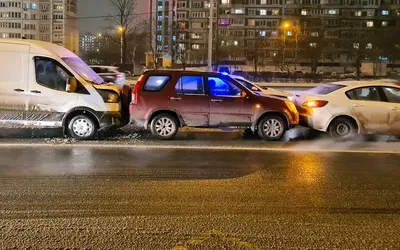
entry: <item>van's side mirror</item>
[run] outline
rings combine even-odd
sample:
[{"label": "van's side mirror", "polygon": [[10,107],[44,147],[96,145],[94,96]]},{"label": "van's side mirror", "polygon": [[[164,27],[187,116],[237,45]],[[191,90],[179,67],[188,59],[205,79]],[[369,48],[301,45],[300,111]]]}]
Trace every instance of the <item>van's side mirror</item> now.
[{"label": "van's side mirror", "polygon": [[77,87],[77,81],[75,77],[70,77],[68,80],[66,88],[66,92],[73,93],[76,91]]},{"label": "van's side mirror", "polygon": [[247,97],[247,93],[244,91],[242,91],[240,95],[242,98],[246,98]]}]

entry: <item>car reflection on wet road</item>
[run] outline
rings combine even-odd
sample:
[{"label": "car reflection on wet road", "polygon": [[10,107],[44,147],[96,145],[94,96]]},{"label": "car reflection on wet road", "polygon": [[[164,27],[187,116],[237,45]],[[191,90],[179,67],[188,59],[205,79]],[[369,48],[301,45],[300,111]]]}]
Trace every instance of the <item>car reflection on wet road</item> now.
[{"label": "car reflection on wet road", "polygon": [[52,143],[41,140],[3,140],[0,150],[0,222],[1,248],[86,248],[131,249],[215,249],[330,248],[358,249],[377,248],[397,248],[400,244],[398,229],[400,225],[400,142],[382,143],[355,143],[343,148],[332,142],[265,143],[257,141],[203,141],[145,142],[130,140],[115,142]]}]

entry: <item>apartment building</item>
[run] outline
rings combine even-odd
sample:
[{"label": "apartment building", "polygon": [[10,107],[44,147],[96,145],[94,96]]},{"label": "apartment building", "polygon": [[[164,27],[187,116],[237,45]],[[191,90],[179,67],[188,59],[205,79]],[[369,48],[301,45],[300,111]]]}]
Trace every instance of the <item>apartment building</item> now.
[{"label": "apartment building", "polygon": [[[253,64],[256,58],[262,58],[263,62],[271,64],[277,57],[281,59],[283,52],[285,60],[295,60],[299,64],[307,64],[307,59],[298,54],[298,45],[295,41],[309,39],[309,47],[324,46],[324,51],[321,55],[320,63],[329,66],[335,66],[354,63],[354,59],[349,56],[349,50],[356,49],[375,49],[377,39],[387,37],[399,31],[400,27],[400,0],[214,0],[214,30],[216,35],[214,37],[215,49],[226,50],[226,55],[220,51],[218,61],[231,61],[235,59],[235,63],[249,65]],[[208,37],[208,21],[210,5],[208,1],[200,0],[178,0],[177,7],[177,46],[187,50],[189,63],[196,64],[205,64],[207,59]],[[381,59],[386,60],[386,56],[382,54]],[[285,48],[281,49],[283,40]],[[368,60],[367,55],[363,59]]]},{"label": "apartment building", "polygon": [[100,39],[101,39],[100,35],[96,36],[90,33],[86,34],[79,37],[79,50],[82,56],[83,54],[90,52],[99,52],[100,50]]},{"label": "apartment building", "polygon": [[149,0],[149,14],[150,32],[152,37],[152,41],[153,53],[156,53],[160,58],[165,54],[170,54],[175,58],[176,46],[175,48],[176,36],[176,29],[177,25],[176,20],[177,0]]},{"label": "apartment building", "polygon": [[77,14],[77,0],[0,0],[0,38],[22,38],[40,40],[55,43],[65,47],[77,54],[79,53],[79,33],[77,27],[76,12]]}]

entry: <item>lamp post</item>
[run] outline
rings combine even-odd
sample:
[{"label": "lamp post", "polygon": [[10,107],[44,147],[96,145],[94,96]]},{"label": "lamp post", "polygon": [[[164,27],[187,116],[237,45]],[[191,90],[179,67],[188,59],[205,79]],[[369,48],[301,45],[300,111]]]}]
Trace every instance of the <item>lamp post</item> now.
[{"label": "lamp post", "polygon": [[209,15],[210,13],[209,22],[209,29],[208,46],[208,68],[207,68],[209,72],[212,72],[212,59],[213,41],[213,9],[214,1],[212,0],[210,0],[210,8]]},{"label": "lamp post", "polygon": [[286,45],[286,40],[287,30],[289,27],[289,23],[285,23],[283,26],[283,46],[282,61],[283,59],[282,63],[286,62],[285,61]]},{"label": "lamp post", "polygon": [[121,45],[120,47],[121,51],[121,61],[120,59],[121,66],[123,64],[124,60],[123,61],[124,53],[123,55],[124,51],[123,47],[124,43],[124,31],[125,31],[124,27],[120,26],[118,29],[118,31],[121,35],[121,43],[120,41]]},{"label": "lamp post", "polygon": [[283,27],[284,30],[283,35],[283,46],[282,61],[283,59],[282,63],[284,63],[285,59],[286,45],[286,40],[287,30],[289,27],[290,26],[289,23],[285,23]]}]

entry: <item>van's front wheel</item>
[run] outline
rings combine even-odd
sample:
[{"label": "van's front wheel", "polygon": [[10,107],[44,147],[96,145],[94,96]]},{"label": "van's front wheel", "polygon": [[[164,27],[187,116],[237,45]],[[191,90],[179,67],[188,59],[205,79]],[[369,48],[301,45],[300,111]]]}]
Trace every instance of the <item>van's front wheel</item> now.
[{"label": "van's front wheel", "polygon": [[71,136],[75,139],[80,140],[89,140],[93,138],[96,135],[97,131],[96,124],[93,120],[93,119],[85,115],[77,115],[70,120],[68,124],[68,131]]}]

